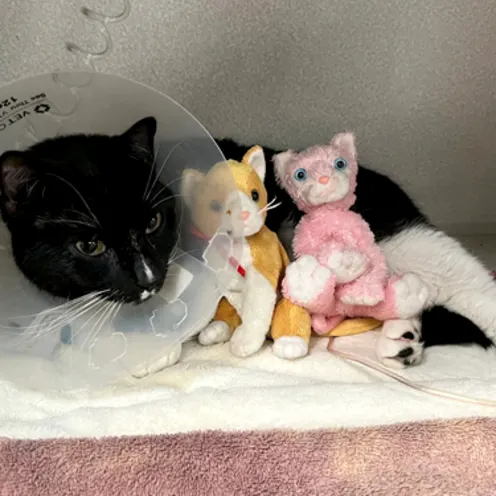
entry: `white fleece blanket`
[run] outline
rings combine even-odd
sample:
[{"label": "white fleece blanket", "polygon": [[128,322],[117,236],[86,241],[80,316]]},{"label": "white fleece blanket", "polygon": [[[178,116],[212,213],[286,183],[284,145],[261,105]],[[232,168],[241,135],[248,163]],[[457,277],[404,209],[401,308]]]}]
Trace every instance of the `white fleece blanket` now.
[{"label": "white fleece blanket", "polygon": [[[352,363],[347,363],[326,351],[327,339],[316,338],[309,357],[293,362],[284,361],[273,356],[269,344],[255,357],[243,360],[232,357],[226,344],[203,349],[196,341],[185,344],[182,360],[176,365],[140,382],[117,386],[110,390],[75,397],[66,393],[48,395],[20,389],[10,382],[0,382],[0,435],[16,438],[33,438],[126,435],[172,433],[211,429],[232,430],[284,428],[307,429],[363,426],[431,419],[443,419],[472,416],[495,416],[496,408],[469,405],[426,395]],[[496,352],[467,347],[440,347],[428,350],[425,362],[419,366],[403,372],[410,379],[453,392],[496,400]],[[336,340],[337,348],[371,356],[377,333],[369,334]],[[0,360],[0,367],[13,367],[9,361]],[[22,367],[15,373],[22,374]]]}]

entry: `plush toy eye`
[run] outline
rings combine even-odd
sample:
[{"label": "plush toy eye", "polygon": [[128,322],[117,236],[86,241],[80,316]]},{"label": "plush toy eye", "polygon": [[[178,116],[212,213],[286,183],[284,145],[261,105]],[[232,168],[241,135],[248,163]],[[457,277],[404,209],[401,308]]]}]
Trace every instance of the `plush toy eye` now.
[{"label": "plush toy eye", "polygon": [[162,215],[158,212],[156,212],[150,220],[148,225],[145,231],[147,233],[145,234],[150,234],[156,231],[160,226],[162,222]]},{"label": "plush toy eye", "polygon": [[257,202],[259,199],[259,192],[255,189],[251,191],[251,196],[253,201]]},{"label": "plush toy eye", "polygon": [[300,168],[296,170],[294,174],[294,178],[298,181],[303,181],[307,179],[307,172],[304,168]]},{"label": "plush toy eye", "polygon": [[85,255],[89,256],[94,257],[98,256],[102,254],[106,251],[106,246],[101,240],[95,239],[94,240],[84,241],[78,241],[75,246],[79,252]]},{"label": "plush toy eye", "polygon": [[347,164],[348,165],[346,160],[342,158],[337,158],[334,162],[334,168],[337,170],[343,170],[347,168]]},{"label": "plush toy eye", "polygon": [[210,203],[210,209],[215,212],[220,212],[222,209],[222,203],[217,200],[212,200]]}]

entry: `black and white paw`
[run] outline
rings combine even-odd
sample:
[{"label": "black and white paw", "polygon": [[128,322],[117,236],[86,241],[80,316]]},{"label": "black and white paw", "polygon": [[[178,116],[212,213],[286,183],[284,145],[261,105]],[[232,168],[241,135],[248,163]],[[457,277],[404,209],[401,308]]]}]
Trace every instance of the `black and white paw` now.
[{"label": "black and white paw", "polygon": [[397,315],[402,319],[409,319],[414,316],[419,314],[425,307],[430,296],[430,292],[428,286],[415,274],[411,273],[407,273],[395,282],[393,286],[395,295],[396,307]]},{"label": "black and white paw", "polygon": [[385,365],[392,368],[400,369],[409,366],[417,365],[422,362],[424,351],[424,344],[421,340],[421,336],[420,329],[421,325],[419,319],[410,319],[408,320],[396,320],[386,321],[383,326],[379,339],[376,346],[376,353],[379,360]]}]

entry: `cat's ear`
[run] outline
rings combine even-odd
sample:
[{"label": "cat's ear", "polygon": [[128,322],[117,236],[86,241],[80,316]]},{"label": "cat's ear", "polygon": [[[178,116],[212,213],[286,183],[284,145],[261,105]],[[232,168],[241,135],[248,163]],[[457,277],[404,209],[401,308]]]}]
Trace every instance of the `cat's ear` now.
[{"label": "cat's ear", "polygon": [[19,203],[27,192],[27,186],[35,180],[35,173],[27,164],[23,153],[16,151],[10,151],[3,154],[0,158],[0,200],[8,213],[14,213]]},{"label": "cat's ear", "polygon": [[259,146],[254,146],[247,151],[243,157],[242,162],[246,164],[251,165],[263,183],[265,177],[266,171],[266,162],[263,149]]},{"label": "cat's ear", "polygon": [[350,132],[342,132],[344,133],[339,133],[335,135],[332,139],[330,143],[331,146],[343,151],[354,158],[356,158],[357,151],[356,153],[355,135]]},{"label": "cat's ear", "polygon": [[288,163],[296,156],[295,152],[291,150],[287,150],[287,151],[277,154],[273,158],[275,170],[275,176],[279,183],[282,183],[284,178]]},{"label": "cat's ear", "polygon": [[203,173],[195,169],[185,169],[183,172],[181,181],[180,190],[180,194],[187,206],[191,208],[193,203],[192,200],[196,193],[198,187],[202,184],[204,177],[205,177]]},{"label": "cat's ear", "polygon": [[157,120],[153,117],[147,117],[142,119],[131,126],[126,132],[121,135],[121,138],[125,140],[131,148],[132,151],[139,156],[143,156],[147,158],[153,157],[154,151],[154,140],[157,129]]}]

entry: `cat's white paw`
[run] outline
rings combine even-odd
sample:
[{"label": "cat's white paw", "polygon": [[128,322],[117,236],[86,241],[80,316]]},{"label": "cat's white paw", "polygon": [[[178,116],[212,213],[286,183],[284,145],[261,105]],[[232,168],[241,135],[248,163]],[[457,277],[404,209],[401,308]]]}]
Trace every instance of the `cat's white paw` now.
[{"label": "cat's white paw", "polygon": [[274,354],[280,358],[287,359],[296,359],[307,355],[308,351],[308,343],[302,337],[296,336],[282,336],[274,341],[272,348]]},{"label": "cat's white paw", "polygon": [[321,265],[314,256],[305,255],[289,265],[286,270],[284,283],[287,295],[290,299],[303,305],[308,304],[315,300],[324,290],[332,274],[328,268]]},{"label": "cat's white paw", "polygon": [[181,354],[182,350],[182,346],[180,343],[167,353],[160,357],[154,360],[143,365],[138,366],[133,368],[131,372],[132,376],[139,379],[143,378],[151,374],[156,373],[168,367],[175,365],[179,361]]},{"label": "cat's white paw", "polygon": [[219,343],[227,342],[231,336],[231,332],[228,324],[222,321],[215,321],[210,323],[208,327],[201,331],[198,337],[200,344],[207,346]]},{"label": "cat's white paw", "polygon": [[386,321],[383,325],[380,336],[376,345],[376,354],[380,361],[389,367],[399,369],[418,364],[422,361],[424,348],[420,335],[420,323],[419,319],[412,319],[408,320],[396,320]]},{"label": "cat's white paw", "polygon": [[429,297],[429,288],[417,275],[410,273],[404,275],[394,283],[395,298],[397,314],[399,319],[408,319],[417,316],[425,307]]},{"label": "cat's white paw", "polygon": [[262,334],[256,329],[251,329],[243,324],[241,324],[235,331],[232,336],[230,342],[230,348],[233,355],[243,358],[251,355],[260,350],[266,340],[266,336]]},{"label": "cat's white paw", "polygon": [[362,275],[365,271],[367,267],[367,262],[365,257],[358,252],[351,250],[344,251],[333,251],[327,258],[326,265],[336,277],[336,282],[340,284],[347,283],[353,281]]}]

